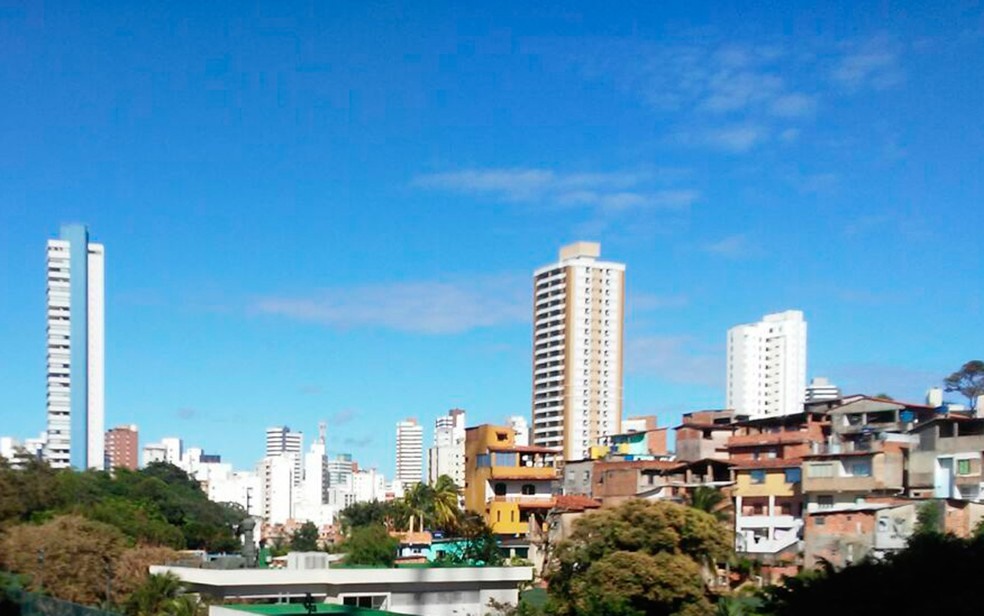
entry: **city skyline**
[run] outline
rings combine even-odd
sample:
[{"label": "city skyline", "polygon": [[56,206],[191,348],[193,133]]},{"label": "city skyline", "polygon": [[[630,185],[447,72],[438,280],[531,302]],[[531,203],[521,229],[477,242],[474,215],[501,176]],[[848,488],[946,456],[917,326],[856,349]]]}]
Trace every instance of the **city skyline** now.
[{"label": "city skyline", "polygon": [[914,401],[981,349],[984,265],[979,258],[984,128],[970,120],[984,104],[980,90],[984,36],[978,9],[824,3],[804,18],[796,8],[720,4],[713,12],[686,6],[626,6],[622,10],[567,3],[515,9],[360,7],[313,8],[303,19],[283,9],[148,7],[138,15],[103,7],[84,14],[25,5],[6,21],[14,52],[0,59],[4,140],[0,147],[0,340],[0,419],[6,436],[33,437],[45,430],[45,244],[66,221],[83,221],[106,248],[106,426],[138,424],[143,445],[177,435],[248,469],[263,455],[263,430],[284,422],[312,434],[319,421],[327,421],[327,447],[393,475],[394,422],[415,415],[425,425],[450,408],[463,407],[474,425],[529,415],[533,305],[530,273],[571,241],[595,241],[627,268],[623,416],[656,414],[662,426],[675,425],[683,411],[721,406],[725,396],[726,331],[777,310],[801,309],[810,323],[809,374],[827,377],[845,393],[883,393]]}]

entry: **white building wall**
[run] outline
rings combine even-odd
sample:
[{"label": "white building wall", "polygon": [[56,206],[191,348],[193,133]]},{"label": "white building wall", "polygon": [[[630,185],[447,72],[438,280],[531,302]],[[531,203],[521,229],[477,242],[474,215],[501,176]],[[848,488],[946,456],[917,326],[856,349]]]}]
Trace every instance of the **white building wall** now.
[{"label": "white building wall", "polygon": [[435,423],[434,444],[428,451],[428,479],[431,484],[435,483],[440,475],[447,475],[459,486],[464,487],[465,473],[464,457],[465,445],[465,431],[466,425],[465,412],[459,409],[454,409],[447,415],[438,418]]},{"label": "white building wall", "polygon": [[103,245],[89,243],[88,248],[88,287],[87,292],[88,336],[88,386],[87,419],[88,428],[87,461],[89,468],[103,468],[105,461],[105,312],[104,272],[105,252]]},{"label": "white building wall", "polygon": [[753,418],[784,415],[802,412],[806,389],[806,365],[807,325],[801,312],[793,310],[764,316],[763,320],[757,323],[736,326],[728,331],[726,406],[741,414],[746,414]]},{"label": "white building wall", "polygon": [[512,428],[515,434],[514,439],[515,444],[519,446],[528,446],[530,443],[530,430],[528,422],[526,418],[521,416],[512,416],[508,418],[508,424],[510,428]]},{"label": "white building wall", "polygon": [[622,400],[622,341],[624,317],[624,264],[598,261],[600,244],[578,243],[561,249],[560,262],[534,271],[534,321],[533,426],[531,439],[534,445],[562,448],[565,460],[588,458],[589,447],[600,438],[620,432]]},{"label": "white building wall", "polygon": [[294,497],[295,485],[294,480],[295,456],[286,454],[265,457],[260,463],[258,471],[261,481],[263,508],[263,516],[266,521],[272,524],[282,524],[293,517],[294,509]]},{"label": "white building wall", "polygon": [[397,422],[396,433],[396,476],[406,488],[423,480],[423,428],[413,419]]},{"label": "white building wall", "polygon": [[252,516],[263,517],[263,509],[262,481],[256,472],[242,471],[235,471],[223,476],[215,475],[211,476],[207,484],[207,495],[210,500],[221,503],[228,502],[237,503]]},{"label": "white building wall", "polygon": [[70,438],[71,350],[70,330],[71,308],[71,272],[70,243],[62,240],[48,240],[47,245],[47,439],[45,456],[53,468],[66,468],[70,466]]}]

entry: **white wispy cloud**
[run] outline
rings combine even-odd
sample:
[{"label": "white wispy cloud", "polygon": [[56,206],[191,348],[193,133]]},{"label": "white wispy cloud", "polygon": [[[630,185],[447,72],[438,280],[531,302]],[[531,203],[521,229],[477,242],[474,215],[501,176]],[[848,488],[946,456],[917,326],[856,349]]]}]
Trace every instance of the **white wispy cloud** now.
[{"label": "white wispy cloud", "polygon": [[687,43],[657,43],[632,39],[599,39],[585,43],[581,41],[575,50],[558,42],[532,52],[561,58],[562,62],[573,63],[588,80],[603,80],[649,104],[656,113],[671,113],[679,119],[674,141],[684,145],[734,153],[752,152],[769,145],[789,143],[799,137],[803,128],[824,109],[837,107],[827,103],[848,92],[864,88],[885,89],[903,81],[902,54],[903,46],[887,36],[844,42],[817,39],[778,40],[752,44],[731,41],[725,34],[702,31],[694,32]]},{"label": "white wispy cloud", "polygon": [[557,206],[596,208],[608,213],[641,209],[684,209],[699,199],[700,193],[695,189],[666,187],[664,174],[648,170],[580,173],[564,173],[537,168],[492,169],[468,169],[419,175],[412,180],[411,185],[419,188],[482,196],[500,201],[545,204]]},{"label": "white wispy cloud", "polygon": [[418,281],[386,283],[330,288],[303,295],[262,297],[252,302],[250,309],[253,313],[315,323],[338,329],[369,328],[379,327],[403,332],[429,334],[454,334],[480,328],[523,323],[530,320],[529,280],[525,277],[504,275],[448,281]]},{"label": "white wispy cloud", "polygon": [[900,64],[900,47],[886,36],[879,36],[868,40],[853,42],[844,45],[844,52],[835,65],[831,74],[834,81],[852,90],[867,88],[878,90],[888,89],[904,81],[905,73]]},{"label": "white wispy cloud", "polygon": [[654,377],[677,383],[719,387],[723,385],[724,375],[724,360],[723,353],[715,353],[689,336],[681,335],[651,335],[634,337],[626,341],[626,370],[634,374]]},{"label": "white wispy cloud", "polygon": [[751,242],[745,234],[736,234],[702,245],[701,250],[709,254],[730,259],[738,259],[751,257],[760,253],[761,248]]}]

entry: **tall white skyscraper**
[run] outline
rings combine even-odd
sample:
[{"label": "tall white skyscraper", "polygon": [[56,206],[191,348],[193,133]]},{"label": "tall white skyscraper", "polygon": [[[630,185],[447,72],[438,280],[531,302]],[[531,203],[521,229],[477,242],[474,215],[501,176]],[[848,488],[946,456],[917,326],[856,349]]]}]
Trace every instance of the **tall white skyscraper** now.
[{"label": "tall white skyscraper", "polygon": [[451,477],[457,486],[464,488],[465,472],[464,460],[465,448],[465,411],[461,409],[452,409],[445,415],[437,418],[435,423],[434,442],[428,453],[428,480],[433,485],[442,474]]},{"label": "tall white skyscraper", "polygon": [[507,422],[509,427],[513,429],[514,433],[514,443],[518,446],[529,446],[530,428],[526,418],[522,416],[510,416]]},{"label": "tall white skyscraper", "polygon": [[599,261],[601,249],[598,243],[580,242],[561,248],[558,262],[534,271],[534,307],[532,444],[561,449],[564,460],[587,459],[590,446],[601,437],[619,432],[622,406],[622,364],[625,264]]},{"label": "tall white skyscraper", "polygon": [[326,502],[329,484],[328,465],[326,454],[326,425],[322,422],[319,426],[319,436],[317,441],[311,445],[310,450],[304,455],[304,473],[302,493],[302,497],[306,504],[319,505]]},{"label": "tall white skyscraper", "polygon": [[768,315],[760,322],[736,326],[728,330],[727,357],[727,407],[752,418],[784,415],[802,412],[806,388],[807,328],[801,311],[792,310]]},{"label": "tall white skyscraper", "polygon": [[47,242],[47,437],[44,456],[54,468],[102,468],[104,461],[104,332],[105,322],[104,281],[104,246],[89,242],[88,229],[83,225],[72,224],[61,227],[59,238]]},{"label": "tall white skyscraper", "polygon": [[423,429],[413,417],[397,423],[396,432],[396,479],[402,483],[403,487],[407,488],[422,481],[423,468]]},{"label": "tall white skyscraper", "polygon": [[294,468],[292,475],[295,487],[299,487],[303,476],[303,432],[292,432],[288,426],[269,427],[266,432],[266,456],[286,455],[292,459]]},{"label": "tall white skyscraper", "polygon": [[295,469],[293,462],[294,456],[287,454],[278,454],[263,458],[257,467],[257,474],[260,480],[262,496],[262,508],[263,516],[270,524],[282,524],[294,517],[295,499],[298,483],[294,475]]}]

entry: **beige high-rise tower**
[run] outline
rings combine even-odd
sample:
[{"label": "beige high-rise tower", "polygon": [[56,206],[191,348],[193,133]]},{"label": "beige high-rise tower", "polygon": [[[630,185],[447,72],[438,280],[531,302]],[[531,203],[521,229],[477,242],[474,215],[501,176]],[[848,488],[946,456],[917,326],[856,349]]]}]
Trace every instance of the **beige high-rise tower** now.
[{"label": "beige high-rise tower", "polygon": [[590,447],[602,436],[619,433],[622,413],[624,294],[625,264],[600,261],[600,243],[579,242],[561,248],[558,262],[538,269],[534,273],[532,444],[562,449],[564,460],[587,459]]}]

